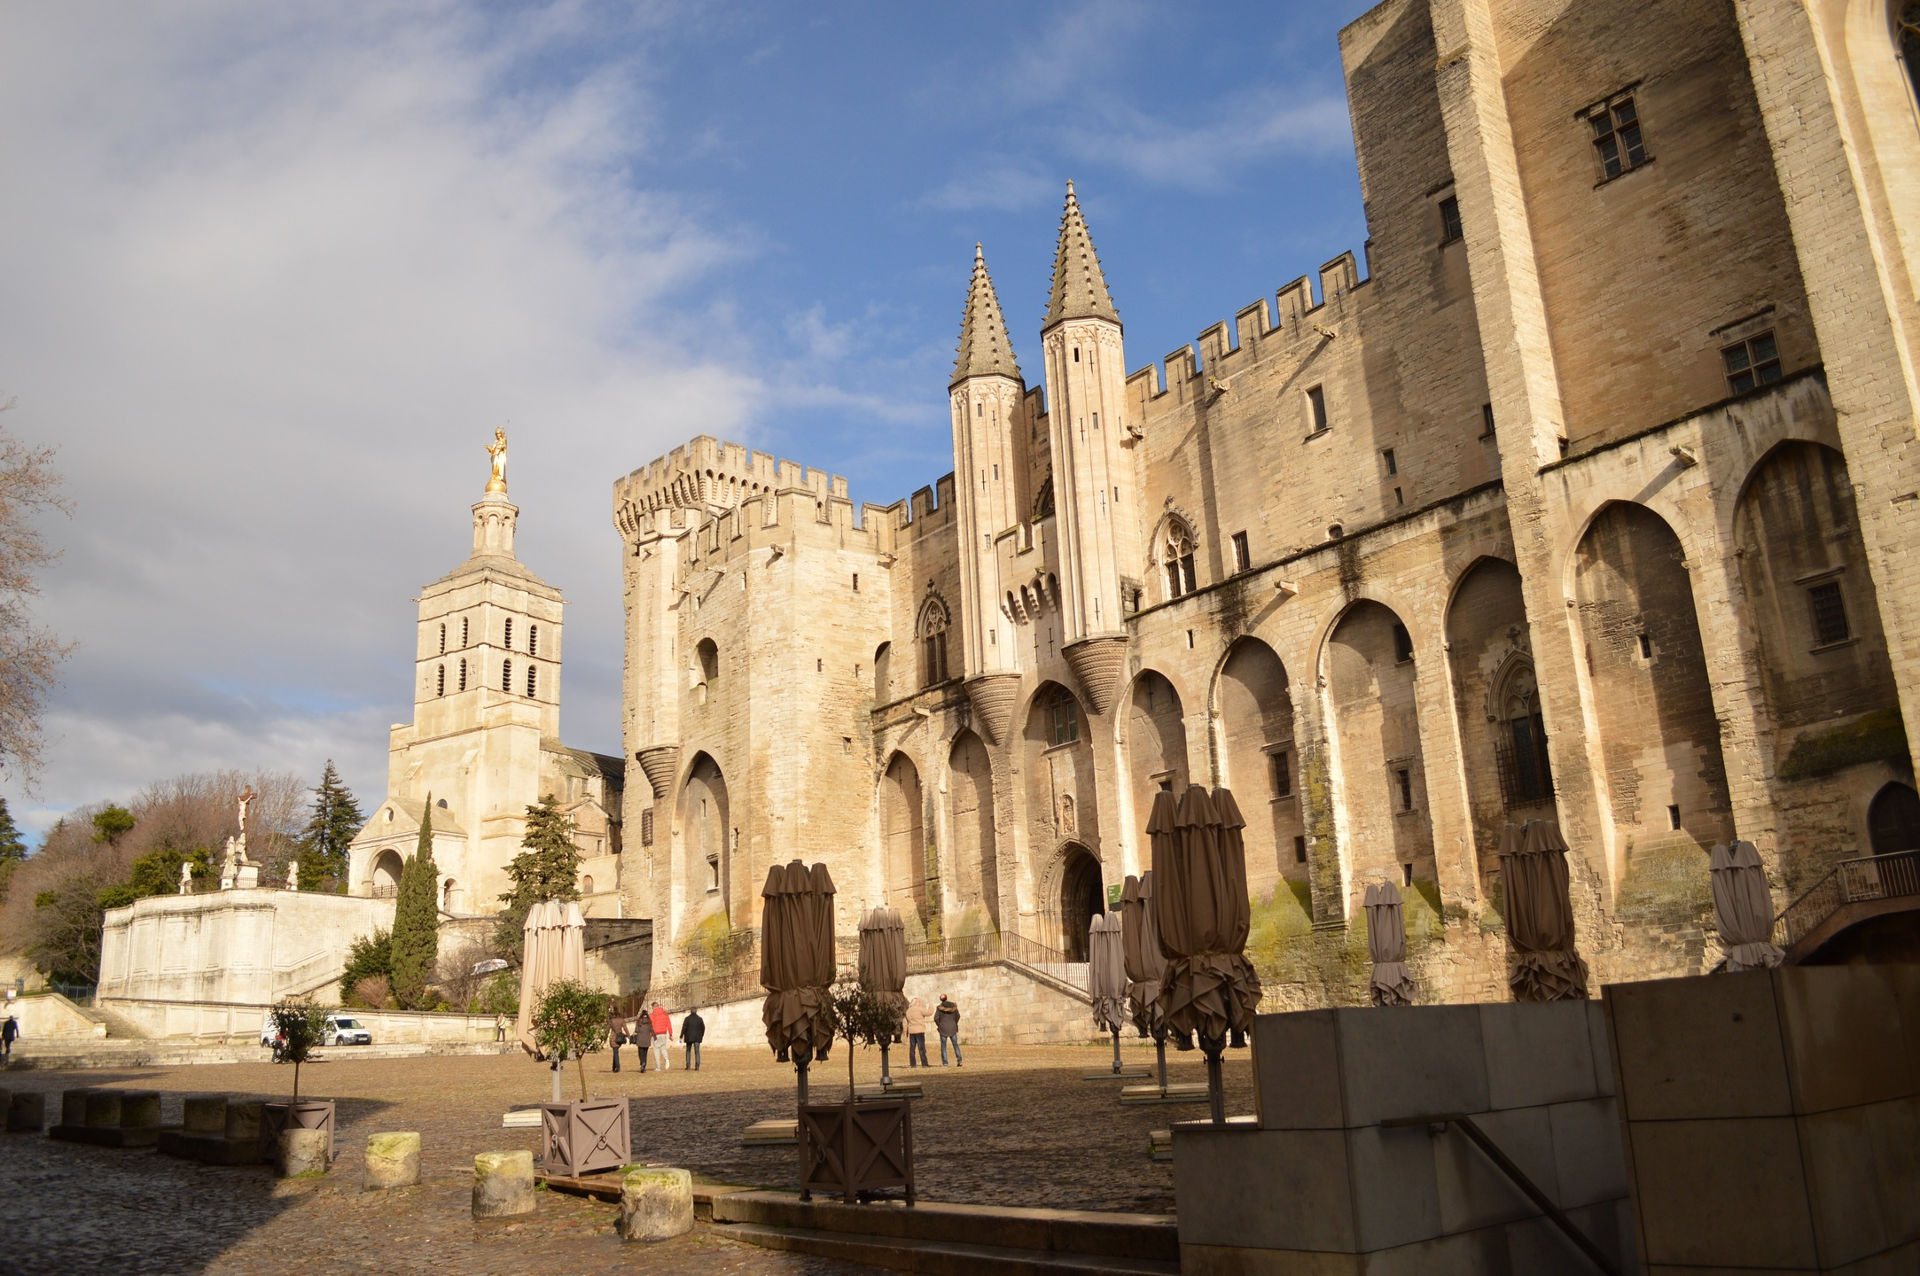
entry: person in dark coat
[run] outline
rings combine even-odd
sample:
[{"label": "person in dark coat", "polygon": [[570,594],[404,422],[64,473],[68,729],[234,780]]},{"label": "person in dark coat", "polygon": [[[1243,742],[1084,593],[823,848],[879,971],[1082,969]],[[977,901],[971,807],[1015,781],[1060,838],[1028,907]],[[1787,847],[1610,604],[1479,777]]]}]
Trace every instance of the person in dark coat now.
[{"label": "person in dark coat", "polygon": [[616,1073],[621,1072],[620,1057],[620,1048],[627,1042],[624,1020],[616,1018],[609,1023],[609,1040],[612,1056],[611,1072]]},{"label": "person in dark coat", "polygon": [[941,994],[934,1016],[934,1023],[940,1038],[942,1066],[947,1066],[947,1053],[950,1042],[953,1050],[955,1066],[960,1066],[962,1062],[958,1038],[960,1015],[956,1004],[945,994]]},{"label": "person in dark coat", "polygon": [[654,1035],[649,1016],[643,1011],[632,1020],[633,1031],[629,1037],[629,1042],[637,1048],[639,1057],[640,1069],[644,1074],[648,1069],[649,1051],[654,1039]]},{"label": "person in dark coat", "polygon": [[681,1038],[684,1045],[684,1066],[690,1070],[700,1070],[701,1047],[704,1037],[704,1022],[695,1007],[689,1009],[683,1018],[681,1029]]},{"label": "person in dark coat", "polygon": [[20,1034],[18,1021],[13,1015],[9,1014],[0,1026],[0,1059],[10,1060],[12,1045]]}]

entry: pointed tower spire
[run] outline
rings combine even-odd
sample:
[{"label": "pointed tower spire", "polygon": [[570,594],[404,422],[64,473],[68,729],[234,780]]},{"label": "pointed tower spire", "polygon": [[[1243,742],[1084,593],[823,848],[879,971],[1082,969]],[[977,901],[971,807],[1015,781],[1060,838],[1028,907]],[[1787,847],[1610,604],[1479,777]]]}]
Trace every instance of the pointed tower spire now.
[{"label": "pointed tower spire", "polygon": [[1073,185],[1069,179],[1060,229],[1048,309],[1042,329],[1067,319],[1092,317],[1120,322],[1106,283],[1099,259],[1089,236]]},{"label": "pointed tower spire", "polygon": [[977,243],[973,268],[951,387],[972,376],[1003,375],[1019,380],[1021,375],[1011,344],[999,301],[985,264],[981,245]]}]

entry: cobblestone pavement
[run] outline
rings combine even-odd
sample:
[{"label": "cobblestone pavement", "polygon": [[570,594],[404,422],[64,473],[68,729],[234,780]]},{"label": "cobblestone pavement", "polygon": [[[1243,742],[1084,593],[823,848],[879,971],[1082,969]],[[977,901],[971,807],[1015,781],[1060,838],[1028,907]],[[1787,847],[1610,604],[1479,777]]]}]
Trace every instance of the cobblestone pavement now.
[{"label": "cobblestone pavement", "polygon": [[[302,1095],[337,1099],[341,1157],[325,1179],[277,1182],[263,1168],[207,1168],[151,1152],[98,1149],[14,1134],[0,1142],[0,1274],[173,1272],[274,1273],[333,1268],[361,1271],[454,1270],[473,1273],[652,1272],[831,1273],[864,1269],[743,1246],[704,1224],[687,1237],[653,1246],[623,1245],[614,1234],[615,1206],[544,1192],[536,1214],[514,1222],[474,1223],[467,1207],[474,1153],[538,1146],[537,1130],[500,1128],[503,1111],[548,1097],[551,1079],[546,1067],[517,1056],[357,1061],[343,1048],[301,1070]],[[1081,1072],[1112,1057],[1097,1047],[969,1047],[965,1067],[898,1072],[924,1081],[927,1097],[915,1108],[915,1161],[923,1197],[940,1201],[1161,1212],[1172,1210],[1171,1166],[1147,1159],[1148,1131],[1205,1114],[1204,1106],[1121,1108],[1115,1081],[1082,1081]],[[710,1182],[790,1186],[798,1173],[795,1148],[741,1148],[738,1133],[750,1122],[793,1112],[794,1073],[761,1050],[709,1050],[700,1073],[684,1072],[677,1048],[673,1070],[641,1074],[624,1050],[625,1072],[611,1074],[605,1053],[586,1061],[589,1093],[631,1097],[635,1160],[682,1166]],[[109,1071],[10,1073],[0,1085],[49,1091],[50,1118],[65,1087],[94,1086],[160,1090],[164,1121],[178,1122],[184,1094],[209,1092],[285,1097],[292,1079],[290,1066],[236,1064]],[[422,1133],[422,1185],[395,1193],[360,1193],[361,1151],[368,1133],[399,1129]],[[838,1050],[810,1074],[813,1099],[835,1101],[846,1092],[845,1056]],[[1250,1111],[1251,1085],[1245,1052],[1233,1052],[1226,1070],[1229,1112]],[[1172,1080],[1201,1080],[1204,1072],[1196,1055],[1170,1056]],[[861,1084],[878,1078],[878,1052],[861,1051],[855,1071]],[[568,1098],[580,1094],[579,1073],[571,1064],[563,1074]],[[1150,1062],[1151,1049],[1129,1046],[1128,1063]]]}]

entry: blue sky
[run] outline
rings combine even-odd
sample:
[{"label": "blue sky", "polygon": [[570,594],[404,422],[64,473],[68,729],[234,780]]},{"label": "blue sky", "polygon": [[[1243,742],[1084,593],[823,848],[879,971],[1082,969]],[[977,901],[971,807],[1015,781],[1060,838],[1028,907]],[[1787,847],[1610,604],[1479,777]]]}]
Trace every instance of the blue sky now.
[{"label": "blue sky", "polygon": [[78,646],[48,719],[47,766],[34,793],[8,775],[0,788],[27,826],[184,770],[267,767],[313,776],[330,756],[368,804],[383,792],[386,725],[410,717],[412,594],[464,557],[493,425],[510,430],[522,559],[569,595],[563,726],[568,743],[617,753],[620,589],[609,493],[613,479],[696,433],[713,433],[849,476],[855,500],[890,503],[951,469],[945,391],[974,242],[982,241],[1030,381],[1064,181],[1074,178],[1126,327],[1130,365],[1140,367],[1364,238],[1335,35],[1365,4],[833,6],[560,3],[483,8],[453,3],[272,4],[195,0],[172,6],[14,6],[0,16],[0,139],[14,173],[0,216],[0,397],[15,435],[56,446],[75,512],[45,529],[66,557],[45,579],[38,615]]}]

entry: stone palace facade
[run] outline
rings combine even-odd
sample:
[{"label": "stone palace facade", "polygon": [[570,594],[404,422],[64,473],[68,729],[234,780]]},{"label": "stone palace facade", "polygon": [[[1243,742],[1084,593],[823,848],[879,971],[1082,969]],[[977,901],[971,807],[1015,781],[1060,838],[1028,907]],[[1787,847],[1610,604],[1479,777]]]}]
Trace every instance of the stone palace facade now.
[{"label": "stone palace facade", "polygon": [[895,506],[854,506],[843,479],[702,436],[615,482],[612,505],[625,562],[623,910],[653,920],[656,983],[749,951],[767,866],[797,856],[832,866],[845,937],[859,909],[887,901],[953,960],[1021,938],[1076,957],[1090,913],[1147,864],[1144,819],[1157,787],[1227,784],[1244,809],[1257,943],[1291,954],[1268,984],[1280,1008],[1347,996],[1361,893],[1383,879],[1404,890],[1424,997],[1504,995],[1497,838],[1506,821],[1556,818],[1570,843],[1581,945],[1601,980],[1699,970],[1716,960],[1706,850],[1737,835],[1758,845],[1781,903],[1840,859],[1920,843],[1912,758],[1920,726],[1920,132],[1913,91],[1919,6],[1873,0],[1678,0],[1564,4],[1533,0],[1387,0],[1340,37],[1370,240],[1209,328],[1158,364],[1134,365],[1124,345],[1125,262],[1103,266],[1069,184],[1045,322],[1015,346],[983,259],[976,255],[950,391],[955,471]]}]

